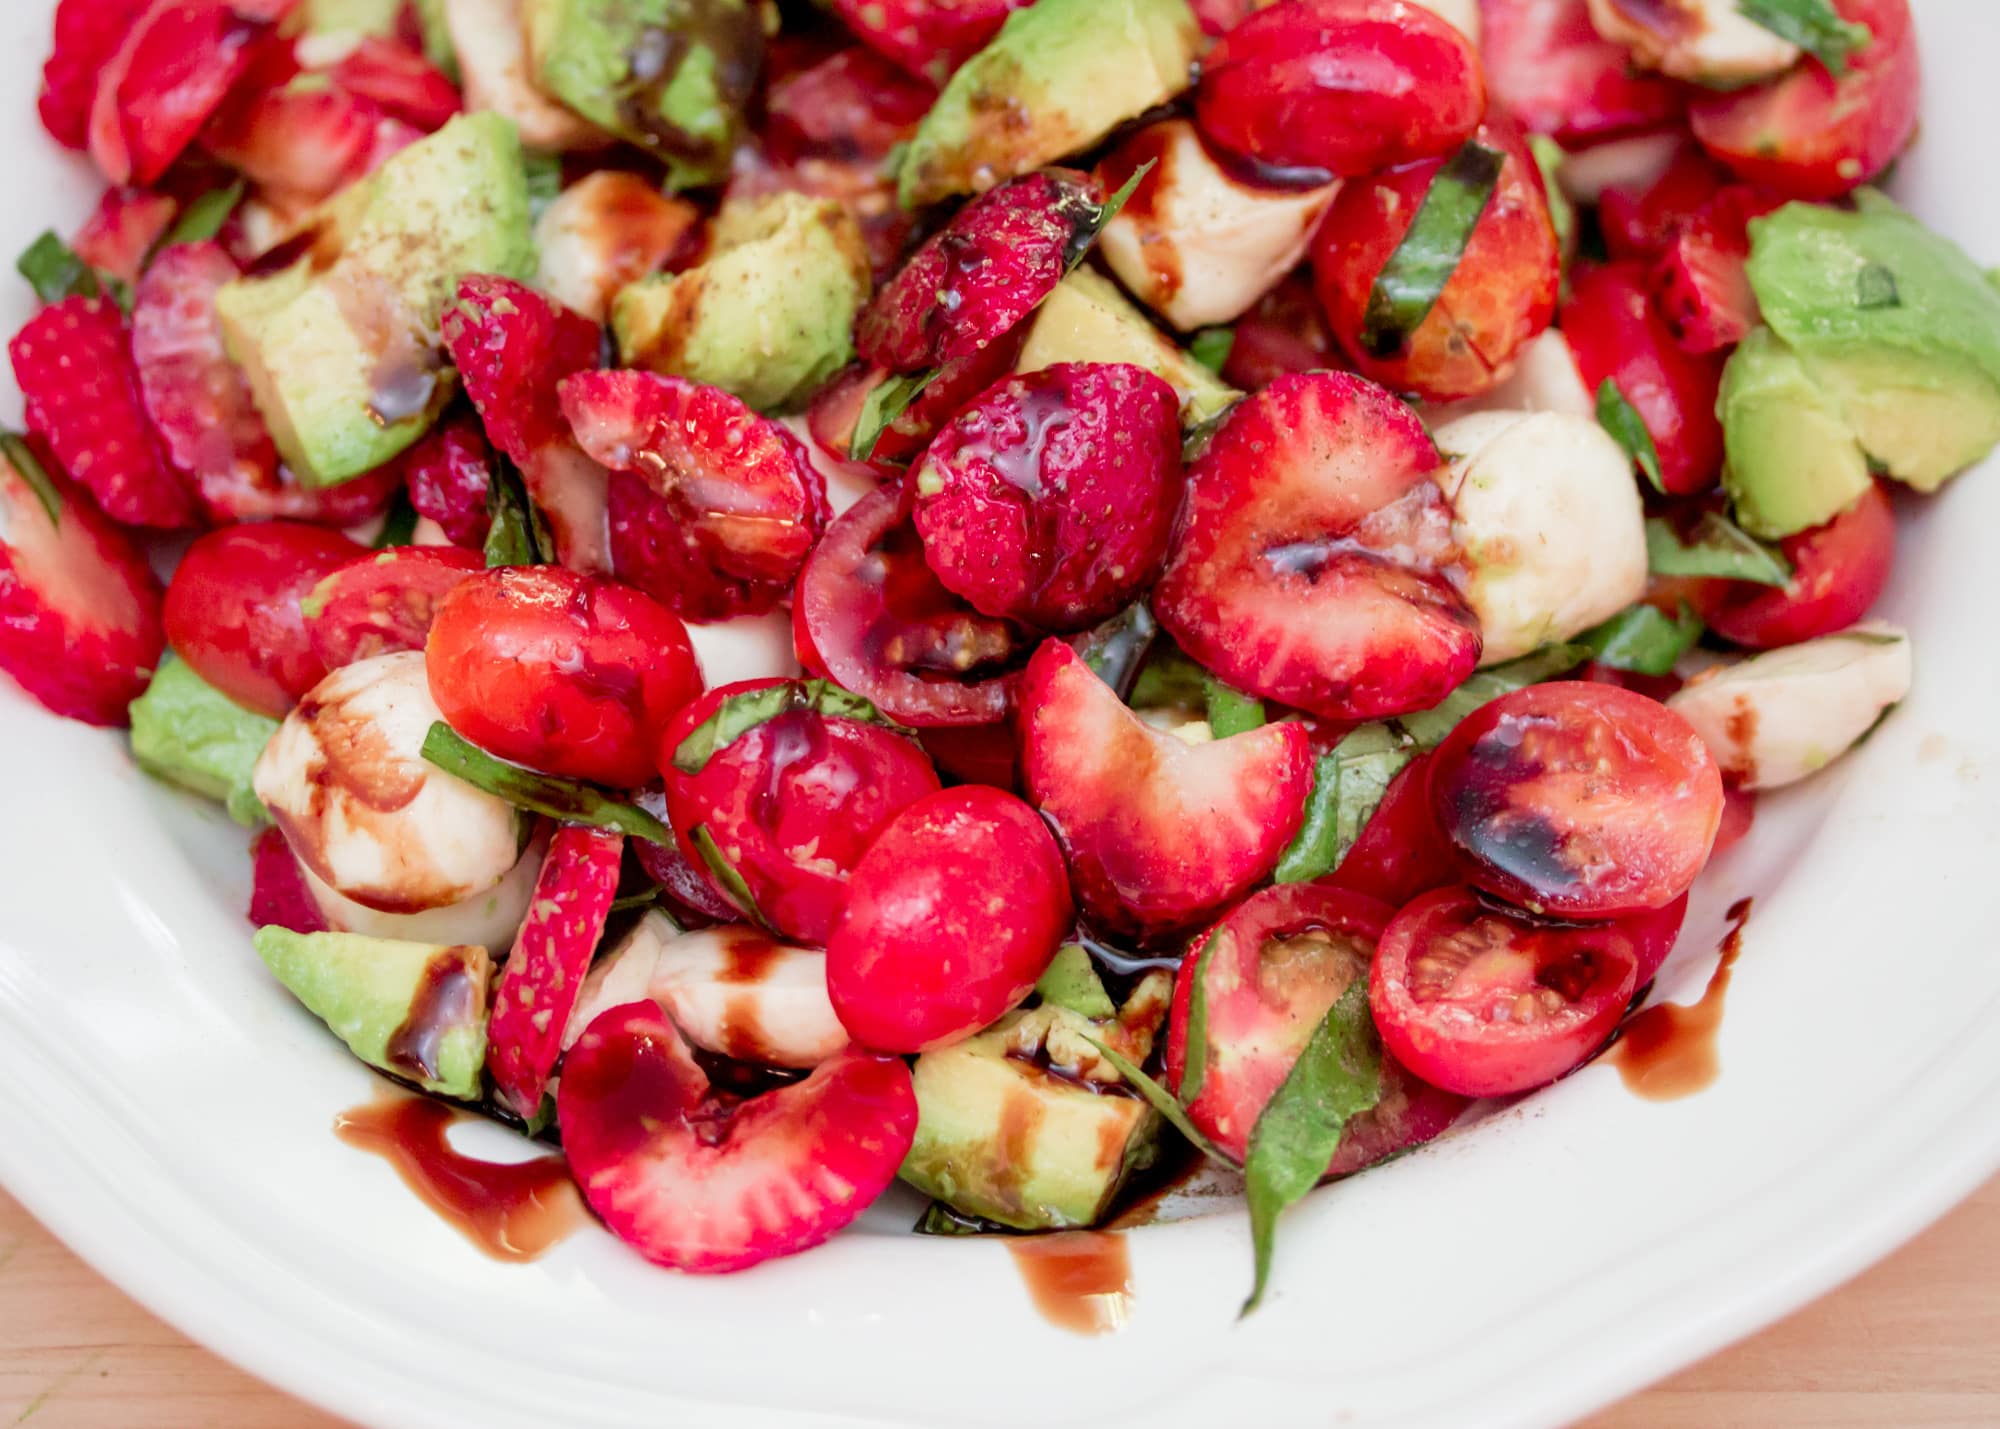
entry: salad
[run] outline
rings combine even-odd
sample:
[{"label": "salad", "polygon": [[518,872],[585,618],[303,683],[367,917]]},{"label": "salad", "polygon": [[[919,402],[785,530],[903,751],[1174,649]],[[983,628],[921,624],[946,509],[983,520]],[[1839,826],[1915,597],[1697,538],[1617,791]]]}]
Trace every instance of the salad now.
[{"label": "salad", "polygon": [[1893,571],[1897,509],[1933,492],[2000,443],[2000,284],[1876,187],[1916,133],[1920,76],[1906,0],[827,0],[59,0],[39,112],[109,185],[79,232],[43,235],[18,264],[43,305],[8,345],[27,429],[0,442],[0,669],[56,715],[129,730],[134,760],[253,829],[255,954],[364,1063],[556,1145],[596,1217],[650,1261],[687,1272],[731,1272],[823,1243],[900,1181],[932,1199],[926,1232],[1036,1232],[1102,1225],[1180,1151],[1241,1174],[1262,1295],[1282,1211],[1312,1189],[1439,1136],[1477,1099],[1522,1095],[1584,1066],[1645,999],[1705,866],[1750,829],[1756,799],[1834,763],[1908,693],[1910,639],[1869,615]]}]

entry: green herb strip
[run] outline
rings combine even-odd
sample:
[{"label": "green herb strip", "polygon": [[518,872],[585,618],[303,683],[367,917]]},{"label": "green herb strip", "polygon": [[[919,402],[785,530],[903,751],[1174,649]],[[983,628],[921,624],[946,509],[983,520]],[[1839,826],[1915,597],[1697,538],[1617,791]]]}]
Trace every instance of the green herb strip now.
[{"label": "green herb strip", "polygon": [[1583,644],[1550,645],[1514,660],[1476,673],[1438,705],[1429,710],[1397,717],[1392,723],[1420,750],[1434,749],[1458,723],[1485,704],[1515,690],[1562,676],[1591,658],[1592,651]]},{"label": "green herb strip", "polygon": [[1870,311],[1901,307],[1899,286],[1893,271],[1880,263],[1868,263],[1857,274],[1857,306],[1864,311]]},{"label": "green herb strip", "polygon": [[1253,1242],[1255,1276],[1252,1291],[1241,1312],[1247,1315],[1259,1305],[1268,1282],[1279,1216],[1321,1181],[1350,1119],[1374,1107],[1380,1098],[1380,1053],[1369,1009],[1367,978],[1357,978],[1333,1006],[1252,1128],[1244,1168]]},{"label": "green herb strip", "polygon": [[399,488],[386,514],[381,528],[372,545],[372,549],[381,550],[409,545],[414,537],[417,514],[405,491]]},{"label": "green herb strip", "polygon": [[752,920],[769,931],[775,931],[761,912],[747,883],[726,857],[705,825],[697,825],[690,836],[703,862],[722,893]]},{"label": "green herb strip", "polygon": [[1656,490],[1665,493],[1665,488],[1658,450],[1649,428],[1612,378],[1605,378],[1596,395],[1596,415],[1598,423],[1613,437],[1643,472]]},{"label": "green herb strip", "polygon": [[191,201],[157,245],[160,250],[178,245],[205,242],[215,239],[241,202],[247,191],[247,184],[240,180],[227,187],[208,191]]},{"label": "green herb strip", "polygon": [[1198,1098],[1204,1085],[1208,1052],[1206,1001],[1206,983],[1213,957],[1225,934],[1220,929],[1210,936],[1195,956],[1186,1028],[1185,1055],[1180,1090],[1183,1100],[1190,1104]]},{"label": "green herb strip", "polygon": [[932,1236],[977,1236],[1006,1233],[1007,1229],[957,1211],[942,1201],[933,1200],[912,1229],[912,1234]]},{"label": "green herb strip", "polygon": [[1228,327],[1207,328],[1195,334],[1190,341],[1188,349],[1194,360],[1218,375],[1226,364],[1235,344],[1235,332]]},{"label": "green herb strip", "polygon": [[[111,290],[116,297],[123,285],[89,265],[54,231],[45,231],[17,258],[17,270],[44,303],[53,304],[72,297],[99,298]],[[119,302],[129,310],[129,289]]]},{"label": "green herb strip", "polygon": [[1577,638],[1579,642],[1591,648],[1596,663],[1610,668],[1651,676],[1669,675],[1679,660],[1700,639],[1705,626],[1684,602],[1680,605],[1678,618],[1670,618],[1651,605],[1635,604]]},{"label": "green herb strip", "polygon": [[506,459],[496,457],[488,498],[488,510],[492,523],[483,549],[487,567],[524,566],[548,563],[552,556],[539,513],[535,511],[520,473]]},{"label": "green herb strip", "polygon": [[1493,198],[1506,155],[1469,140],[1436,174],[1405,235],[1375,279],[1365,314],[1361,340],[1364,350],[1376,358],[1394,357],[1428,316],[1457,269],[1478,222]]},{"label": "green herb strip", "polygon": [[1649,518],[1646,524],[1649,570],[1658,576],[1717,577],[1779,587],[1788,586],[1794,572],[1780,551],[1757,540],[1717,513],[1707,513],[1684,534],[1673,522],[1661,517]]},{"label": "green herb strip", "polygon": [[1089,1042],[1153,1109],[1160,1113],[1180,1134],[1207,1157],[1231,1169],[1241,1169],[1237,1162],[1213,1143],[1190,1119],[1182,1103],[1169,1091],[1121,1054],[1098,1040],[1086,1037]]},{"label": "green herb strip", "polygon": [[1101,205],[1087,204],[1065,248],[1065,272],[1074,271],[1081,263],[1103,230],[1117,215],[1156,166],[1156,161],[1149,160],[1137,168],[1122,186]]},{"label": "green herb strip", "polygon": [[1843,20],[1828,0],[1737,0],[1737,10],[1748,20],[1813,55],[1836,77],[1845,73],[1849,57],[1872,42],[1873,36],[1868,27]]},{"label": "green herb strip", "polygon": [[850,442],[850,456],[857,461],[867,461],[871,459],[881,436],[940,374],[939,368],[924,373],[892,376],[872,388],[863,401]]},{"label": "green herb strip", "polygon": [[1266,722],[1265,708],[1261,700],[1237,691],[1209,675],[1205,682],[1204,695],[1207,721],[1214,738],[1224,739],[1262,727]]},{"label": "green herb strip", "polygon": [[1102,1021],[1115,1018],[1117,1009],[1106,991],[1086,949],[1080,944],[1072,943],[1061,947],[1034,989],[1044,1003],[1063,1008],[1090,1019]]},{"label": "green herb strip", "polygon": [[1305,823],[1273,872],[1275,883],[1309,882],[1334,870],[1354,844],[1380,804],[1390,782],[1416,755],[1415,748],[1403,733],[1385,724],[1368,724],[1351,731],[1331,752],[1318,757]]},{"label": "green herb strip", "polygon": [[11,432],[0,431],[0,454],[34,494],[48,516],[52,527],[60,528],[62,497],[52,478],[23,437]]},{"label": "green herb strip", "polygon": [[545,775],[495,758],[462,738],[442,721],[433,723],[421,748],[424,759],[442,770],[517,807],[558,819],[618,831],[650,843],[669,844],[673,837],[665,825],[644,810],[590,784]]},{"label": "green herb strip", "polygon": [[785,682],[726,698],[712,715],[685,738],[674,752],[673,767],[689,776],[701,773],[716,755],[749,732],[790,711],[810,711],[825,717],[871,723],[900,732],[902,727],[880,713],[872,703],[822,678]]}]

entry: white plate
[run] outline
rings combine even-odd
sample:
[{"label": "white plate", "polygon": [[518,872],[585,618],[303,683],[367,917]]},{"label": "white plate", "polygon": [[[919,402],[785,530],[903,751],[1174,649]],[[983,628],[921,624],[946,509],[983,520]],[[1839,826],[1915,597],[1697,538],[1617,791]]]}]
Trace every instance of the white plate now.
[{"label": "white plate", "polygon": [[[1236,1215],[1134,1233],[1136,1301],[1128,1331],[1100,1341],[1068,1337],[1038,1319],[1000,1245],[863,1233],[732,1279],[693,1280],[655,1271],[594,1229],[529,1267],[488,1262],[419,1204],[385,1165],[334,1140],[333,1115],[370,1095],[371,1079],[266,977],[247,943],[245,837],[216,813],[155,786],[129,766],[118,738],[57,721],[0,689],[0,870],[0,1179],[75,1249],[155,1311],[252,1371],[350,1418],[381,1426],[901,1425],[1542,1424],[1584,1412],[1775,1318],[1891,1249],[2000,1166],[2000,958],[1993,954],[2000,827],[2000,704],[1989,587],[2000,483],[1991,471],[1906,508],[1901,568],[1883,612],[1917,632],[1918,689],[1907,707],[1836,773],[1762,808],[1755,837],[1706,878],[1688,936],[1661,979],[1663,995],[1690,1002],[1708,980],[1722,907],[1747,891],[1759,895],[1721,1033],[1722,1079],[1702,1095],[1666,1105],[1637,1100],[1601,1066],[1403,1161],[1317,1194],[1287,1219],[1272,1299],[1249,1323],[1234,1322],[1249,1266],[1245,1227]],[[1898,190],[1932,222],[2000,262],[2000,190],[1987,181],[1997,20],[1988,0],[1918,0],[1930,79],[1923,146],[1900,169]],[[14,253],[46,223],[72,230],[90,199],[81,164],[57,156],[31,119],[48,0],[14,0],[0,20],[11,105],[0,125],[12,162],[0,253]],[[19,290],[3,283],[10,332],[27,312]]]}]

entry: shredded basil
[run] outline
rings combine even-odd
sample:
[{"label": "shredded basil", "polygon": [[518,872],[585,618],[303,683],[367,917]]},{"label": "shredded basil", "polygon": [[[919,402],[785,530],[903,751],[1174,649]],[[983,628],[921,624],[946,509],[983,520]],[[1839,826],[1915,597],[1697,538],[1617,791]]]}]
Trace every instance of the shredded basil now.
[{"label": "shredded basil", "polygon": [[1894,272],[1883,264],[1869,263],[1862,268],[1857,276],[1857,306],[1863,310],[1877,310],[1902,306],[1899,288]]},{"label": "shredded basil", "polygon": [[1596,416],[1599,423],[1619,444],[1643,472],[1656,490],[1665,493],[1665,487],[1658,450],[1649,428],[1612,378],[1606,378],[1599,388],[1596,398]]},{"label": "shredded basil", "polygon": [[900,731],[901,727],[880,712],[871,702],[821,678],[782,682],[725,698],[712,715],[680,742],[673,757],[674,768],[690,776],[703,772],[710,760],[742,736],[785,713],[796,710],[812,711],[822,716],[865,722]]},{"label": "shredded basil", "polygon": [[1784,556],[1775,548],[1753,538],[1721,514],[1710,512],[1684,531],[1665,517],[1648,518],[1646,525],[1649,568],[1655,575],[1723,578],[1779,587],[1789,584],[1793,571]]},{"label": "shredded basil", "polygon": [[17,258],[17,270],[44,303],[54,304],[71,297],[96,298],[110,296],[129,312],[133,302],[129,285],[89,265],[55,231],[45,231]]},{"label": "shredded basil", "polygon": [[1380,804],[1390,782],[1417,754],[1413,743],[1402,731],[1388,724],[1372,723],[1349,732],[1331,752],[1318,757],[1305,823],[1273,871],[1275,883],[1309,882],[1334,870],[1352,847]]},{"label": "shredded basil", "polygon": [[1376,277],[1365,313],[1361,341],[1364,350],[1379,359],[1396,355],[1431,312],[1457,268],[1467,246],[1496,189],[1506,155],[1471,140],[1440,167],[1400,243]]},{"label": "shredded basil", "polygon": [[239,180],[230,186],[205,192],[190,202],[156,247],[161,250],[178,245],[205,242],[215,239],[241,202],[247,190],[247,182]]},{"label": "shredded basil", "polygon": [[1198,1098],[1205,1083],[1208,1048],[1206,1002],[1207,978],[1217,946],[1226,935],[1221,929],[1210,936],[1194,956],[1185,1040],[1185,1052],[1180,1092],[1185,1102],[1191,1103]]},{"label": "shredded basil", "polygon": [[666,826],[647,812],[594,785],[547,775],[501,760],[470,744],[441,720],[431,725],[421,749],[424,759],[448,773],[515,806],[561,820],[617,831],[649,843],[668,844],[673,838]]},{"label": "shredded basil", "polygon": [[373,543],[373,549],[381,550],[409,545],[414,536],[417,514],[405,491],[399,487],[384,518],[382,527]]},{"label": "shredded basil", "polygon": [[1205,681],[1204,694],[1207,721],[1214,738],[1222,739],[1262,727],[1266,722],[1265,708],[1261,700],[1233,689],[1210,675]]},{"label": "shredded basil", "polygon": [[1193,335],[1188,346],[1189,353],[1196,361],[1218,375],[1227,362],[1235,344],[1235,334],[1232,329],[1223,327],[1205,329]]},{"label": "shredded basil", "polygon": [[553,553],[540,513],[534,507],[520,472],[506,458],[497,456],[488,494],[489,532],[483,549],[487,567],[538,565],[548,563]]},{"label": "shredded basil", "polygon": [[1418,750],[1434,749],[1458,723],[1485,704],[1515,690],[1560,677],[1592,657],[1590,649],[1582,644],[1550,645],[1514,660],[1479,671],[1432,709],[1396,717],[1391,724],[1409,738]]},{"label": "shredded basil", "polygon": [[1217,1146],[1191,1121],[1182,1102],[1163,1086],[1122,1055],[1103,1043],[1086,1036],[1089,1042],[1155,1111],[1160,1113],[1181,1135],[1206,1156],[1231,1169],[1240,1169],[1237,1162]]},{"label": "shredded basil", "polygon": [[1122,209],[1157,164],[1150,160],[1137,168],[1122,186],[1101,205],[1089,205],[1083,218],[1076,226],[1064,251],[1066,271],[1073,271],[1083,260],[1103,230]]},{"label": "shredded basil", "polygon": [[1737,10],[1748,20],[1813,55],[1836,77],[1845,73],[1851,55],[1871,42],[1874,36],[1868,27],[1843,20],[1829,0],[1737,0]]},{"label": "shredded basil", "polygon": [[1158,634],[1158,623],[1144,601],[1137,603],[1076,638],[1078,653],[1090,669],[1123,700],[1133,689]]},{"label": "shredded basil", "polygon": [[850,442],[850,455],[856,461],[870,460],[882,435],[940,374],[941,369],[934,369],[926,373],[890,376],[873,388],[864,398]]},{"label": "shredded basil", "polygon": [[707,870],[721,893],[760,926],[773,931],[769,922],[758,907],[746,881],[728,860],[705,825],[696,825],[690,837]]},{"label": "shredded basil", "polygon": [[1703,623],[1683,601],[1677,618],[1670,618],[1655,607],[1644,603],[1633,605],[1578,637],[1578,642],[1591,648],[1596,663],[1610,668],[1651,676],[1663,676],[1672,672],[1679,659],[1699,641],[1704,629]]}]

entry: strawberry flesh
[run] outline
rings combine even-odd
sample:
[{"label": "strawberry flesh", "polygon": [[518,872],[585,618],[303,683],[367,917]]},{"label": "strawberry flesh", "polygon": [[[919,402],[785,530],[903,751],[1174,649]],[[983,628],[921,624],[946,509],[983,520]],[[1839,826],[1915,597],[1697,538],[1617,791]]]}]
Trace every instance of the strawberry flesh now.
[{"label": "strawberry flesh", "polygon": [[542,448],[571,439],[557,392],[560,382],[575,373],[599,367],[603,338],[598,324],[553,302],[529,286],[501,276],[481,275],[465,279],[443,321],[443,340],[494,445],[515,462],[524,465]]},{"label": "strawberry flesh", "polygon": [[311,202],[323,199],[364,174],[387,116],[379,107],[334,84],[304,82],[304,73],[290,41],[261,44],[236,90],[206,123],[199,138],[204,149],[255,182]]},{"label": "strawberry flesh", "polygon": [[99,77],[150,0],[60,0],[55,9],[53,47],[44,69],[38,110],[46,130],[64,146],[80,151],[88,146],[92,103],[98,88]]},{"label": "strawberry flesh", "polygon": [[1569,145],[1674,123],[1686,112],[1685,89],[1666,79],[1634,70],[1628,49],[1597,34],[1586,0],[1481,0],[1482,54],[1494,107],[1509,113],[1529,132],[1550,135]]},{"label": "strawberry flesh", "polygon": [[1683,347],[1693,353],[1712,353],[1737,345],[1759,321],[1760,309],[1746,269],[1751,249],[1748,220],[1773,211],[1782,202],[1744,186],[1732,186],[1719,191],[1669,243],[1652,270],[1655,306]]},{"label": "strawberry flesh", "polygon": [[934,88],[897,68],[869,50],[855,45],[773,81],[769,87],[764,143],[771,159],[787,165],[808,157],[877,162],[886,157],[895,146],[909,139],[935,100]]},{"label": "strawberry flesh", "polygon": [[301,865],[280,830],[267,826],[252,841],[253,879],[248,918],[256,927],[277,926],[302,934],[326,931],[328,924],[307,887]]},{"label": "strawberry flesh", "polygon": [[178,206],[170,195],[125,186],[108,189],[72,244],[75,254],[91,267],[130,284],[137,281],[146,259],[173,221]]},{"label": "strawberry flesh", "polygon": [[475,415],[461,410],[446,419],[398,461],[412,506],[419,515],[436,522],[454,545],[474,549],[482,548],[490,531],[491,517],[488,508],[493,472],[493,457],[481,424]]},{"label": "strawberry flesh", "polygon": [[422,132],[435,132],[463,109],[459,89],[418,51],[392,39],[369,36],[330,70],[333,83],[355,97],[375,105],[388,114]]},{"label": "strawberry flesh", "polygon": [[1031,0],[832,0],[832,8],[839,19],[872,49],[937,86],[996,35],[1008,14]]}]

